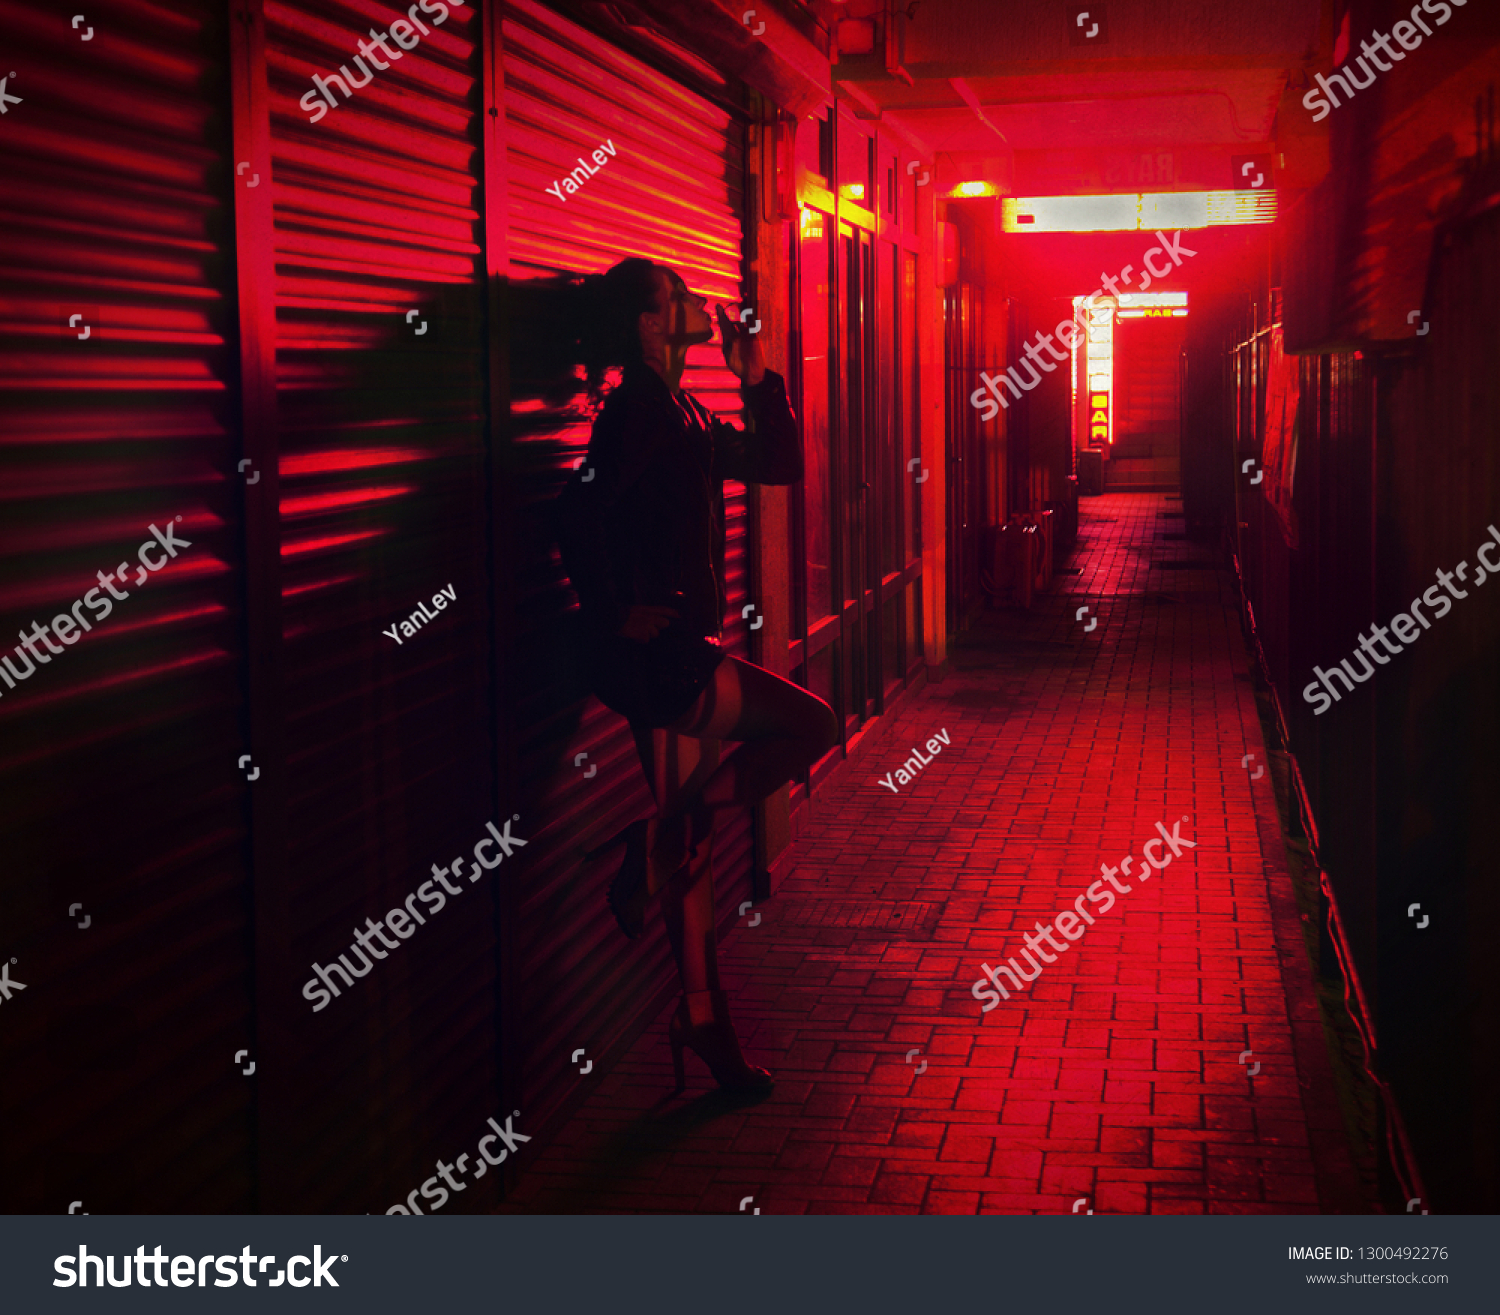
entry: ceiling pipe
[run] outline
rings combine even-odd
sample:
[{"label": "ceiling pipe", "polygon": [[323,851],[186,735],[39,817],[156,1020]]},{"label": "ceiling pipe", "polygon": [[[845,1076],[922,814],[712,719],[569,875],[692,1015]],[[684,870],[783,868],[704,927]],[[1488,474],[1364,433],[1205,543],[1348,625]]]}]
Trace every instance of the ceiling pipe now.
[{"label": "ceiling pipe", "polygon": [[985,114],[977,97],[962,78],[950,78],[949,83],[982,124],[993,132],[1012,150],[1011,144],[1005,135]]},{"label": "ceiling pipe", "polygon": [[[1236,102],[1222,89],[1185,89],[1176,90],[1102,93],[1094,96],[1034,97],[1010,101],[991,101],[991,108],[1022,107],[1033,105],[1085,105],[1096,102],[1165,99],[1200,96],[1220,96],[1227,104],[1232,129],[1241,141],[1266,141],[1270,136],[1244,129],[1238,120]],[[983,108],[963,79],[949,79],[951,85],[982,123],[1008,142],[1004,135],[983,112]],[[891,114],[917,111],[950,110],[958,108],[947,100],[939,102],[904,102],[888,107],[886,112]]]}]

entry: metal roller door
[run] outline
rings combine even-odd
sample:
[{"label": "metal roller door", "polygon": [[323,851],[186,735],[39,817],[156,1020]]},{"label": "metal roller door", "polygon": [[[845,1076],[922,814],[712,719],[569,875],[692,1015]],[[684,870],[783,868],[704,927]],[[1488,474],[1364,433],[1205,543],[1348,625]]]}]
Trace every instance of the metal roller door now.
[{"label": "metal roller door", "polygon": [[[642,943],[626,943],[605,906],[604,888],[620,856],[585,866],[582,852],[652,806],[626,722],[587,694],[571,662],[574,607],[551,539],[545,510],[587,445],[591,418],[582,393],[565,405],[518,373],[512,376],[511,428],[524,478],[519,541],[529,555],[518,564],[518,687],[515,691],[526,815],[540,818],[541,839],[520,904],[518,1029],[525,1056],[525,1103],[544,1120],[561,1110],[579,1082],[569,1057],[579,1046],[598,1056],[620,1041],[676,976],[660,920],[653,911]],[[743,129],[738,118],[602,39],[537,4],[508,3],[503,26],[510,279],[517,308],[541,305],[525,296],[527,282],[604,270],[629,254],[673,266],[693,291],[729,306],[741,297]],[[728,652],[747,658],[748,511],[743,486],[729,484],[727,494]],[[720,824],[715,863],[720,914],[749,895],[751,844],[749,809]],[[692,348],[682,383],[717,414],[742,424],[739,388],[715,343]],[[547,190],[607,141],[615,150],[610,162],[564,202]],[[512,337],[548,330],[517,315]],[[597,819],[587,831],[577,825],[584,814]]]},{"label": "metal roller door", "polygon": [[[397,908],[454,855],[469,856],[497,815],[489,697],[491,610],[487,560],[483,280],[479,222],[479,14],[475,6],[428,4],[399,30],[400,10],[377,12],[354,0],[264,4],[274,251],[261,255],[275,290],[275,452],[280,620],[267,642],[279,644],[278,755],[264,770],[281,775],[274,900],[285,915],[285,945],[266,949],[267,992],[280,992],[288,1048],[265,1090],[267,1209],[380,1213],[430,1176],[433,1162],[472,1144],[498,1109],[496,888],[510,864],[471,885],[420,924],[353,982],[329,970],[339,996],[317,1003],[314,969],[350,955],[355,930]],[[483,1209],[498,1174],[445,1209]],[[357,63],[360,44],[389,29],[386,50]]]},{"label": "metal roller door", "polygon": [[1135,318],[1118,325],[1115,337],[1116,371],[1115,441],[1106,468],[1106,488],[1151,487],[1176,487],[1179,480],[1180,417],[1179,361],[1185,330],[1184,320]]},{"label": "metal roller door", "polygon": [[[253,1036],[241,715],[238,495],[230,480],[235,450],[232,272],[223,243],[233,165],[216,91],[226,83],[223,9],[182,0],[104,0],[86,7],[88,27],[70,26],[68,10],[0,0],[7,101],[0,142],[0,604],[0,968],[0,1175],[8,1211],[169,1214],[252,1210],[253,1087],[233,1061]],[[155,548],[151,525],[171,531],[176,557]],[[18,630],[32,635],[36,658],[16,642]]]}]

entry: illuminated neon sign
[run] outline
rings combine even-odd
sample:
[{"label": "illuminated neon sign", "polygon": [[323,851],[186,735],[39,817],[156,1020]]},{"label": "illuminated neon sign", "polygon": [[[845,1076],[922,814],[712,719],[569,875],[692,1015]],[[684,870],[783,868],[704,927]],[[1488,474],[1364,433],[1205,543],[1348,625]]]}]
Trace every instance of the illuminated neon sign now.
[{"label": "illuminated neon sign", "polygon": [[1086,333],[1080,346],[1083,350],[1083,373],[1087,406],[1087,447],[1108,450],[1113,440],[1113,323],[1116,310],[1114,299],[1096,300],[1085,309],[1083,297],[1074,298],[1075,317],[1086,324]]}]

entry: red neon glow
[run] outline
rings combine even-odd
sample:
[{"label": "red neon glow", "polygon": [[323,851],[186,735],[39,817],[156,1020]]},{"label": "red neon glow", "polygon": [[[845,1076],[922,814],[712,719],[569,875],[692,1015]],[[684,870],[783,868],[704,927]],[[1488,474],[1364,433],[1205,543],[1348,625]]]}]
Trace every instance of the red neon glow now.
[{"label": "red neon glow", "polygon": [[280,459],[280,473],[284,478],[338,471],[363,469],[371,467],[427,460],[432,454],[419,449],[341,449],[295,454],[283,454]]},{"label": "red neon glow", "polygon": [[309,515],[340,508],[381,501],[416,491],[416,486],[401,485],[350,490],[283,499],[279,505],[282,517]]},{"label": "red neon glow", "polygon": [[283,541],[280,552],[283,558],[293,557],[326,550],[383,536],[391,531],[382,529],[356,532],[348,534],[319,537],[295,541]]},{"label": "red neon glow", "polygon": [[358,575],[346,574],[330,578],[283,589],[281,595],[283,599],[316,591],[359,579]]}]

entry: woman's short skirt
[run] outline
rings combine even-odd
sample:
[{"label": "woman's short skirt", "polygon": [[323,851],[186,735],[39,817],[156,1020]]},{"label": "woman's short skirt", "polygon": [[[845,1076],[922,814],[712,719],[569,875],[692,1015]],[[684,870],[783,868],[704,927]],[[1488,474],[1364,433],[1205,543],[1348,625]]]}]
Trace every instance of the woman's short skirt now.
[{"label": "woman's short skirt", "polygon": [[635,725],[659,729],[676,721],[693,706],[726,655],[717,644],[675,621],[649,642],[642,643],[617,635],[598,636],[587,645],[586,664],[591,687],[601,701]]}]

